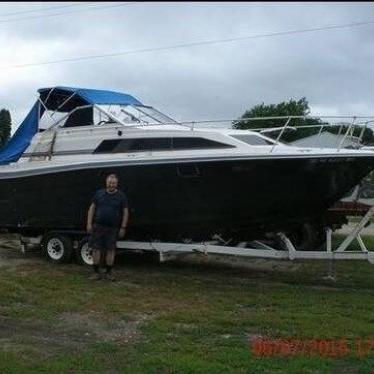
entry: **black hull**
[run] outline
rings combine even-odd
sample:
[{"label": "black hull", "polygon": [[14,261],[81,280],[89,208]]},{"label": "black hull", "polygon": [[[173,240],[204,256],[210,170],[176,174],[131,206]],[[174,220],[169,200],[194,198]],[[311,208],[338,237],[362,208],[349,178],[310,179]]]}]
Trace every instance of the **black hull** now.
[{"label": "black hull", "polygon": [[337,201],[374,168],[374,157],[346,157],[262,159],[207,161],[185,164],[154,164],[68,171],[35,176],[0,180],[0,227],[23,233],[41,233],[51,229],[85,230],[87,210],[94,192],[103,187],[106,174],[113,172],[119,175],[121,188],[127,193],[131,208],[128,238],[142,241],[156,239],[166,241],[179,241],[185,238],[196,240],[209,240],[214,233],[245,240],[261,237],[264,233],[276,230],[286,231],[321,217],[331,205]]}]

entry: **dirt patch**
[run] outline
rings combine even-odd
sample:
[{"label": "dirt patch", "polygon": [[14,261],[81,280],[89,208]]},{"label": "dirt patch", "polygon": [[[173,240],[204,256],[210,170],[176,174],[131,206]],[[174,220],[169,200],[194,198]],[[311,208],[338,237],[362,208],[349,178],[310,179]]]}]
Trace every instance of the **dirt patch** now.
[{"label": "dirt patch", "polygon": [[58,319],[54,327],[56,331],[60,331],[66,333],[71,336],[77,335],[79,337],[85,336],[86,338],[101,342],[108,342],[125,343],[135,338],[138,334],[139,327],[143,325],[149,316],[145,315],[132,316],[131,318],[117,319],[108,319],[104,316],[97,313],[91,313],[87,314],[79,313],[63,313]]},{"label": "dirt patch", "polygon": [[183,258],[183,261],[190,263],[195,263],[207,265],[221,265],[227,267],[247,269],[253,269],[261,271],[297,272],[300,271],[303,265],[302,263],[294,262],[286,260],[268,259],[254,258],[235,256],[228,256],[222,255],[210,254],[206,256],[199,254],[189,254]]},{"label": "dirt patch", "polygon": [[28,350],[42,355],[47,356],[68,350],[71,351],[84,351],[90,345],[97,343],[106,343],[125,344],[139,337],[140,333],[139,329],[145,323],[149,316],[145,315],[137,315],[130,318],[123,319],[119,318],[115,319],[106,319],[105,316],[93,313],[64,313],[52,322],[41,320],[21,320],[8,317],[0,317],[0,342],[2,350],[9,351]]}]

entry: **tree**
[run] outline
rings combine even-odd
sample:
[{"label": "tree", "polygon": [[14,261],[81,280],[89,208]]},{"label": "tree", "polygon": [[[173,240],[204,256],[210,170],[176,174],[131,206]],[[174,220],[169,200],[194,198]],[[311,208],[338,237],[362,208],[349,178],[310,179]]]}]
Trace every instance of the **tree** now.
[{"label": "tree", "polygon": [[[233,122],[233,128],[238,129],[247,129],[264,128],[283,127],[288,119],[249,120],[245,118],[262,117],[299,116],[308,116],[310,112],[308,101],[304,97],[297,101],[292,99],[287,102],[282,102],[278,104],[273,104],[265,105],[264,103],[255,106],[249,110],[245,111],[243,115],[237,120]],[[335,134],[345,134],[349,125],[338,126],[334,127],[330,126],[328,128],[329,123],[317,118],[299,118],[293,119],[289,122],[290,127],[315,126],[311,128],[300,128],[296,131],[286,130],[283,134],[281,140],[290,142],[310,135],[317,134],[320,130],[322,125],[327,125],[322,131],[328,131]],[[374,143],[374,136],[373,131],[369,128],[365,128],[362,138],[363,144]],[[361,126],[353,126],[351,135],[359,137],[363,127]],[[266,135],[276,139],[279,134],[280,130],[267,132]]]},{"label": "tree", "polygon": [[[265,105],[264,103],[255,106],[249,110],[245,111],[243,115],[237,120],[233,122],[233,128],[238,129],[271,128],[284,126],[287,119],[248,120],[245,118],[262,117],[300,116],[306,116],[310,114],[310,110],[309,105],[305,97],[304,97],[297,101],[292,99],[287,102],[283,102],[276,104]],[[291,141],[318,133],[319,127],[311,128],[299,129],[296,131],[287,131],[282,135],[282,140]],[[289,124],[291,127],[298,126],[303,126],[320,125],[325,124],[320,119],[308,118],[307,119],[299,118],[296,119],[292,119]],[[267,132],[266,135],[276,138],[279,134],[280,129],[272,132]]]},{"label": "tree", "polygon": [[4,145],[8,140],[10,136],[11,130],[11,117],[10,112],[6,109],[1,109],[0,112],[0,147]]}]

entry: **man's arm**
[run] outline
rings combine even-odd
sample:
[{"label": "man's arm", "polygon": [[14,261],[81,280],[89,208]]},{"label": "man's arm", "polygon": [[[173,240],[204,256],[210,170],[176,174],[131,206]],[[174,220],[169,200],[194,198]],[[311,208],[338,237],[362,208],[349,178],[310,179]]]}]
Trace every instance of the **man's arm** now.
[{"label": "man's arm", "polygon": [[122,228],[126,229],[128,223],[129,215],[129,210],[126,206],[123,210],[123,215],[121,227]]},{"label": "man's arm", "polygon": [[95,213],[96,205],[93,203],[91,203],[91,204],[88,211],[87,220],[87,232],[90,233],[91,233],[92,229],[92,225],[93,219]]},{"label": "man's arm", "polygon": [[128,221],[129,215],[129,210],[126,206],[123,210],[123,216],[120,230],[119,231],[119,237],[122,238],[124,237],[126,233],[126,229]]}]

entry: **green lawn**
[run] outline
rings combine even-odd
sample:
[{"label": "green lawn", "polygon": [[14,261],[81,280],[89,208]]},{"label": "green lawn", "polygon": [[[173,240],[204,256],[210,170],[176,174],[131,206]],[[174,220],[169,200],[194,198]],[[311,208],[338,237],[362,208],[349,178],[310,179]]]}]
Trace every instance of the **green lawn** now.
[{"label": "green lawn", "polygon": [[[374,349],[370,353],[359,358],[354,345],[360,339],[374,339],[374,265],[358,261],[337,262],[334,266],[337,282],[324,281],[327,269],[326,262],[297,262],[293,263],[256,261],[257,266],[252,266],[253,261],[245,260],[245,266],[215,264],[208,259],[179,261],[159,264],[153,258],[130,255],[122,256],[116,270],[120,281],[113,283],[88,281],[89,270],[73,264],[54,266],[34,255],[26,262],[7,262],[0,269],[0,372],[5,373],[38,372],[183,373],[372,373],[374,365]],[[313,339],[332,339],[347,338],[351,353],[341,358],[301,355],[293,357],[257,357],[251,349],[251,340],[257,336],[272,338]],[[374,249],[374,240],[368,240],[368,246]]]}]

